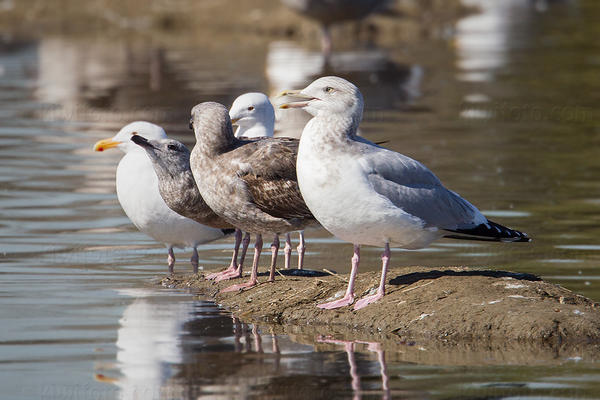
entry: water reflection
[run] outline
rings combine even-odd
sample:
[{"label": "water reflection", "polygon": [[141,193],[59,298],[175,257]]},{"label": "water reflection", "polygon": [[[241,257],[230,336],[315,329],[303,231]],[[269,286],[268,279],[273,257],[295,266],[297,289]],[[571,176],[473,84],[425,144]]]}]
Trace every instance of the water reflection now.
[{"label": "water reflection", "polygon": [[[100,38],[89,40],[67,39],[61,36],[41,38],[37,45],[37,77],[34,94],[46,107],[40,111],[40,117],[55,120],[79,120],[85,125],[92,123],[95,128],[102,127],[117,130],[121,126],[134,120],[150,120],[159,123],[166,113],[159,108],[163,105],[161,97],[175,88],[177,84],[165,70],[165,52],[161,47],[140,43],[136,41],[116,41]],[[170,85],[166,91],[164,84]],[[158,106],[155,110],[149,106]],[[152,95],[141,95],[148,92]]]},{"label": "water reflection", "polygon": [[387,365],[385,359],[385,352],[379,343],[375,342],[337,340],[325,337],[318,337],[316,342],[323,343],[328,343],[332,344],[343,345],[348,358],[348,363],[350,368],[349,372],[352,380],[351,384],[353,392],[353,399],[360,400],[364,392],[361,388],[360,378],[355,357],[355,345],[359,344],[363,345],[367,345],[367,350],[376,353],[379,366],[379,372],[381,376],[381,391],[383,392],[381,398],[386,400],[391,398],[391,396],[389,385],[389,379],[387,371]]},{"label": "water reflection", "polygon": [[116,89],[128,78],[133,59],[129,50],[126,46],[109,41],[102,40],[90,41],[67,41],[59,37],[42,39],[38,45],[38,88],[35,93],[41,101],[51,104],[59,104],[67,108],[73,108],[85,105],[108,105]]},{"label": "water reflection", "polygon": [[[116,342],[116,364],[104,363],[97,365],[95,377],[97,381],[116,386],[120,399],[197,398],[243,398],[260,392],[274,395],[288,391],[291,380],[296,381],[299,396],[306,398],[320,398],[333,385],[338,387],[338,393],[331,398],[345,398],[349,393],[356,399],[379,393],[384,400],[390,398],[390,384],[384,352],[378,343],[359,341],[340,341],[318,335],[313,343],[343,345],[344,352],[334,351],[316,352],[313,345],[296,343],[286,335],[275,334],[272,328],[245,323],[210,302],[193,301],[187,295],[162,293],[152,289],[120,289],[118,295],[133,299],[120,316]],[[360,349],[375,353],[375,360],[362,356],[358,360],[354,352]],[[348,366],[340,369],[341,360],[337,354],[346,354]],[[377,387],[372,380],[373,375],[381,376],[381,384]],[[318,375],[319,385],[310,384]],[[361,385],[361,376],[369,378]]]},{"label": "water reflection", "polygon": [[[184,324],[193,318],[194,303],[190,301],[165,302],[150,296],[156,296],[156,292],[142,289],[120,290],[119,294],[136,298],[124,311],[119,321],[120,326],[117,333],[117,365],[120,372],[120,377],[114,381],[120,390],[120,398],[124,399],[159,398],[159,394],[164,393],[164,385],[174,373],[171,366],[183,363],[184,354],[178,338],[181,334]],[[173,395],[177,392],[176,388],[170,387],[168,392]]]}]

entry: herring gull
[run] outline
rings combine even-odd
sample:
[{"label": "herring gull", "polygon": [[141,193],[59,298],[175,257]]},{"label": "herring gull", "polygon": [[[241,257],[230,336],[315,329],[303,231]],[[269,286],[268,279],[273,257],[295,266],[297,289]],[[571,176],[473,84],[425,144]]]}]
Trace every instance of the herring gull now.
[{"label": "herring gull", "polygon": [[296,95],[296,101],[281,105],[282,108],[301,107],[313,116],[302,133],[297,158],[297,173],[299,187],[307,205],[320,224],[338,238],[353,243],[354,249],[350,279],[345,296],[341,299],[319,305],[320,308],[332,309],[352,304],[354,300],[354,286],[360,259],[360,244],[383,247],[381,280],[376,294],[362,299],[355,304],[354,309],[360,309],[384,296],[386,275],[390,257],[390,245],[408,249],[419,249],[442,237],[509,242],[530,242],[526,234],[500,225],[486,219],[477,208],[454,192],[445,188],[437,177],[421,163],[408,157],[384,148],[356,135],[357,128],[362,118],[363,100],[361,93],[355,85],[339,77],[322,77],[300,91],[287,91],[286,95]]},{"label": "herring gull", "polygon": [[[239,126],[234,133],[237,138],[246,138],[273,137],[274,133],[275,115],[275,110],[267,95],[259,92],[251,92],[240,95],[236,98],[230,108],[229,114],[232,124]],[[303,265],[304,255],[306,250],[304,232],[300,230],[299,235],[299,243],[297,247],[298,257],[298,269],[303,269]],[[285,268],[289,270],[291,261],[291,240],[290,233],[287,233],[284,249]]]},{"label": "herring gull", "polygon": [[207,275],[206,279],[216,279],[217,281],[240,277],[246,252],[250,238],[248,234],[244,237],[239,266],[237,263],[239,247],[242,242],[242,232],[214,213],[206,203],[200,194],[190,168],[190,150],[182,143],[173,139],[148,139],[139,134],[131,136],[131,141],[145,150],[151,162],[158,179],[159,192],[168,207],[179,214],[205,225],[215,228],[224,229],[235,229],[235,245],[230,266],[222,272]]},{"label": "herring gull", "polygon": [[229,287],[223,291],[230,291],[251,287],[257,284],[258,263],[262,247],[262,234],[269,233],[274,234],[269,281],[273,281],[279,244],[278,235],[289,232],[303,230],[306,226],[317,223],[304,202],[297,185],[295,164],[298,140],[286,138],[265,138],[258,140],[240,140],[235,137],[227,109],[219,103],[207,102],[196,105],[192,110],[190,125],[195,134],[196,143],[192,151],[190,160],[192,172],[201,195],[212,210],[233,225],[245,231],[256,235],[255,250],[251,278],[246,283]]},{"label": "herring gull", "polygon": [[237,97],[231,105],[229,113],[232,124],[238,125],[234,135],[238,138],[243,137],[247,138],[266,137],[272,137],[274,132],[275,116],[274,109],[269,99],[265,94],[257,92],[253,92],[243,94]]},{"label": "herring gull", "polygon": [[150,160],[143,150],[130,141],[131,136],[138,134],[154,139],[162,139],[167,137],[165,131],[157,125],[142,121],[137,121],[124,126],[116,135],[111,138],[98,141],[94,146],[94,151],[102,151],[116,147],[125,153],[118,165],[116,173],[116,187],[118,200],[127,216],[138,229],[157,241],[165,244],[168,251],[168,263],[169,271],[173,273],[175,259],[173,247],[192,247],[193,251],[191,261],[195,274],[198,270],[198,260],[197,245],[221,238],[229,231],[209,227],[198,223],[175,212],[166,205],[159,192],[157,176],[153,170]]}]

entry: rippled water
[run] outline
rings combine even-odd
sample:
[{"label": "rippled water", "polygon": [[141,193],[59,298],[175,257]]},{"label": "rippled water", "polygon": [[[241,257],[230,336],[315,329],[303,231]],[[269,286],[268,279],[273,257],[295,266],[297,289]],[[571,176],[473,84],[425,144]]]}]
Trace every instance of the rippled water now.
[{"label": "rippled water", "polygon": [[[409,363],[402,353],[384,354],[375,343],[336,342],[326,337],[301,338],[242,323],[210,302],[197,300],[190,294],[158,288],[155,280],[166,272],[165,249],[134,229],[121,211],[114,192],[114,174],[119,152],[92,153],[94,141],[111,136],[125,123],[141,118],[162,124],[172,136],[192,144],[187,125],[189,108],[200,101],[213,100],[229,104],[241,91],[260,90],[273,94],[283,88],[301,87],[323,73],[344,75],[359,85],[367,101],[362,134],[426,163],[449,187],[465,196],[494,220],[524,230],[536,239],[528,246],[441,241],[422,251],[393,251],[393,265],[470,265],[535,273],[593,299],[600,301],[600,194],[598,149],[600,88],[598,42],[600,9],[595,1],[464,1],[481,6],[483,13],[469,15],[443,33],[416,46],[343,50],[333,55],[330,66],[324,66],[320,54],[295,41],[250,41],[227,48],[200,48],[179,44],[153,45],[142,38],[83,38],[61,35],[26,40],[6,39],[0,48],[0,314],[0,380],[3,396],[13,399],[114,398],[314,398],[383,397],[434,398],[471,397],[599,398],[600,373],[596,364],[578,359],[557,359],[555,365],[509,365],[493,360],[486,366],[446,365],[442,362]],[[311,267],[347,271],[352,248],[321,231],[310,231],[308,237],[307,263]],[[226,265],[231,239],[200,246],[200,263],[207,270]],[[364,248],[362,270],[379,268],[379,249]],[[178,251],[177,271],[189,270],[188,252]],[[297,125],[280,127],[293,133]]]}]

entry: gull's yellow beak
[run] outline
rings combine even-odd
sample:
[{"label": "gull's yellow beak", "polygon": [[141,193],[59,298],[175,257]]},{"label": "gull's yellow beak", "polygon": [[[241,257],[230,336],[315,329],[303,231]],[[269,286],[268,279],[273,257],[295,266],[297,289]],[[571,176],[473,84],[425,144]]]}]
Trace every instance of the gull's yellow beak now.
[{"label": "gull's yellow beak", "polygon": [[94,151],[102,152],[103,151],[112,148],[117,147],[117,146],[122,143],[118,141],[115,141],[111,138],[107,139],[104,139],[99,141],[95,143],[94,147]]},{"label": "gull's yellow beak", "polygon": [[231,118],[231,123],[234,124],[241,119],[239,118],[233,118],[232,120]]},{"label": "gull's yellow beak", "polygon": [[307,95],[301,92],[301,90],[283,90],[277,97],[289,96],[300,101],[293,101],[281,104],[278,107],[281,109],[296,108],[301,108],[307,106],[310,101],[315,99],[315,97]]},{"label": "gull's yellow beak", "polygon": [[291,96],[296,96],[302,91],[300,90],[283,90],[283,91],[279,93],[276,97]]}]

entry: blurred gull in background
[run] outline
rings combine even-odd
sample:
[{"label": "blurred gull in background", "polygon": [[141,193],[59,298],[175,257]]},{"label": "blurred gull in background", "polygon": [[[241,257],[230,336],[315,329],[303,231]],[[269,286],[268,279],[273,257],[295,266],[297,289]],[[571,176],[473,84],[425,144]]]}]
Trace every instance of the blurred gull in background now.
[{"label": "blurred gull in background", "polygon": [[[303,87],[318,77],[325,75],[333,75],[340,76],[357,83],[368,98],[368,106],[370,110],[384,110],[401,107],[412,102],[421,95],[421,89],[424,73],[423,68],[417,64],[407,65],[396,62],[381,48],[336,52],[326,61],[321,53],[304,49],[293,42],[279,41],[270,43],[266,64],[266,73],[271,93],[278,93],[290,87]],[[276,118],[275,135],[299,138],[305,125],[312,117],[303,109],[281,110],[277,107],[275,111]],[[273,103],[277,106],[288,101],[285,97],[273,98]]]},{"label": "blurred gull in background", "polygon": [[369,15],[387,2],[387,0],[281,0],[283,4],[300,13],[318,22],[320,25],[322,33],[322,50],[327,58],[331,53],[332,47],[332,42],[330,29],[332,25],[339,23],[361,19]]}]

